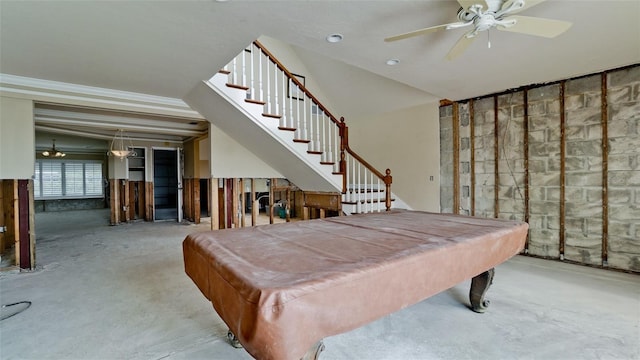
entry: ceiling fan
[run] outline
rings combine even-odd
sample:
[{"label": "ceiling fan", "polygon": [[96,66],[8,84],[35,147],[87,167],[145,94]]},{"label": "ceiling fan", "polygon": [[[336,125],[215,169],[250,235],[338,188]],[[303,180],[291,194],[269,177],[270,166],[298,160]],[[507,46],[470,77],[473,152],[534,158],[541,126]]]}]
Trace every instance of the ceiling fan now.
[{"label": "ceiling fan", "polygon": [[493,28],[500,30],[551,38],[555,37],[566,31],[572,25],[570,22],[541,18],[516,15],[510,15],[529,8],[547,0],[457,0],[461,6],[457,16],[459,21],[417,30],[385,38],[384,42],[390,42],[430,33],[443,29],[450,30],[471,26],[472,28],[459,39],[446,56],[449,61],[462,54],[480,32],[489,30]]}]

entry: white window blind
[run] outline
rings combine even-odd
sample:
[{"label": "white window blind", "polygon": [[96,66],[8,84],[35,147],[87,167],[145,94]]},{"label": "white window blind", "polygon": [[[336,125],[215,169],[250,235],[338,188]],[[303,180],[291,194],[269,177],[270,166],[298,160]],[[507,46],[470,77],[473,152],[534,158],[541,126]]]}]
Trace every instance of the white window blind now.
[{"label": "white window blind", "polygon": [[62,196],[62,163],[52,162],[43,162],[41,167],[42,197],[58,197]]},{"label": "white window blind", "polygon": [[36,160],[34,175],[34,198],[61,198],[70,197],[75,198],[103,196],[103,173],[102,171],[103,163],[95,161],[69,161],[65,162],[52,160]]},{"label": "white window blind", "polygon": [[84,184],[83,163],[64,163],[64,170],[65,196],[84,196]]},{"label": "white window blind", "polygon": [[98,163],[85,163],[85,189],[86,195],[102,195],[103,193],[102,164]]},{"label": "white window blind", "polygon": [[37,198],[41,196],[41,178],[40,163],[36,161],[35,165],[34,174],[35,174],[34,179],[34,197]]}]

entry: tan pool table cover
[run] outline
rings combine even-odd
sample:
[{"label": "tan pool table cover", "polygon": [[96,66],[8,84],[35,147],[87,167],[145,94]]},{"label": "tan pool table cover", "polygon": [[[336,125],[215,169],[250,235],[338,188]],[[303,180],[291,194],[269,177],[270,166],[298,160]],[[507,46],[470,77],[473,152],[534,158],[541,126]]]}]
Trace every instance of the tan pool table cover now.
[{"label": "tan pool table cover", "polygon": [[325,337],[349,331],[436,294],[502,263],[523,249],[528,227],[524,222],[480,218],[443,214],[399,210],[389,212],[331,218],[191,234],[183,242],[185,270],[248,352],[257,359],[300,359],[311,346]]}]

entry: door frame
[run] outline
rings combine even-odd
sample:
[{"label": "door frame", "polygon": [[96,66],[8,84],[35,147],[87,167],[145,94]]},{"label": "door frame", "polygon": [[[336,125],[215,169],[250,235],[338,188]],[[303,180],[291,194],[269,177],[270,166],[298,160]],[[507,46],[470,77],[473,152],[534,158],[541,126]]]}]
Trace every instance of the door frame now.
[{"label": "door frame", "polygon": [[[176,155],[177,177],[177,221],[178,223],[182,222],[183,218],[183,198],[182,194],[183,190],[183,165],[182,156],[183,152],[181,147],[169,147],[151,146],[151,152],[150,156],[151,172],[150,177],[155,180],[155,150],[171,151],[175,151]],[[154,217],[153,221],[156,221],[155,200],[154,203]],[[154,186],[154,198],[155,196],[155,184]]]}]

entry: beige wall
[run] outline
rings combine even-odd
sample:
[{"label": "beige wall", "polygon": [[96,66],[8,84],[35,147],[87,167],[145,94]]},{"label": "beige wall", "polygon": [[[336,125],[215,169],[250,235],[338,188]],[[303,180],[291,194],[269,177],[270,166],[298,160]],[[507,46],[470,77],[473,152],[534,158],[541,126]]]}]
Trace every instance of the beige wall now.
[{"label": "beige wall", "polygon": [[350,147],[383,173],[386,168],[390,168],[393,177],[392,192],[412,209],[439,212],[439,103],[432,103],[389,113],[363,118],[354,118],[348,121],[350,140]]},{"label": "beige wall", "polygon": [[32,177],[34,173],[35,157],[35,145],[33,111],[33,102],[29,100],[6,97],[0,97],[0,179],[28,179]]},{"label": "beige wall", "polygon": [[211,141],[211,177],[216,178],[282,178],[283,176],[260,159],[255,155],[218,128],[210,124],[209,134]]}]

